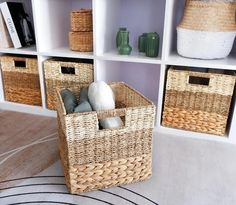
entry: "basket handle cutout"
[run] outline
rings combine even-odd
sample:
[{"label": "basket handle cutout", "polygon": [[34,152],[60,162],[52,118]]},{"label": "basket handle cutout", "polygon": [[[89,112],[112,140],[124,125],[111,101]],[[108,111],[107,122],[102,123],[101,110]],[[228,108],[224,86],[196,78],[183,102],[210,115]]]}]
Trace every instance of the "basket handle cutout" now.
[{"label": "basket handle cutout", "polygon": [[[116,129],[121,129],[125,128],[126,124],[126,109],[122,108],[118,109],[110,110],[97,111],[97,120],[99,121],[100,119],[104,119],[114,117],[120,117],[123,122],[123,126],[122,126],[118,128],[113,128]],[[104,129],[99,127],[99,130],[107,130],[105,129]]]},{"label": "basket handle cutout", "polygon": [[210,78],[201,77],[193,76],[189,76],[189,82],[187,83],[197,85],[202,85],[209,86]]},{"label": "basket handle cutout", "polygon": [[75,68],[73,67],[68,67],[62,66],[61,68],[61,72],[62,74],[66,74],[75,75]]},{"label": "basket handle cutout", "polygon": [[20,60],[16,60],[14,61],[15,67],[20,68],[26,68],[26,61]]}]

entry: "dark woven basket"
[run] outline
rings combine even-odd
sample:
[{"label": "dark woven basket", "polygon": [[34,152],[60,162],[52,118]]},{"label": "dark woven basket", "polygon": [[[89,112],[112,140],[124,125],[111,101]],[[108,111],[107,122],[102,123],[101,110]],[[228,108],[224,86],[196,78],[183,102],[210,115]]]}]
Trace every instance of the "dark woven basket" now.
[{"label": "dark woven basket", "polygon": [[16,57],[10,56],[1,56],[1,67],[3,74],[3,78],[4,90],[5,100],[13,102],[31,105],[36,105],[41,106],[42,104],[40,87],[39,76],[38,72],[37,59],[35,58]]}]

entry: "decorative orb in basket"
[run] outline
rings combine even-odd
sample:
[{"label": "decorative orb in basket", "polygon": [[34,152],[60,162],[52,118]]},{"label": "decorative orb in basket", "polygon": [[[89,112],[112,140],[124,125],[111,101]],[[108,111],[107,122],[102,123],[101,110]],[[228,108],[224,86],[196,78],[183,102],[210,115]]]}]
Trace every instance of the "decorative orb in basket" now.
[{"label": "decorative orb in basket", "polygon": [[236,4],[235,0],[186,0],[186,3],[183,17],[180,23],[177,28],[177,52],[182,56],[192,58],[207,59],[211,59],[224,58],[228,56],[232,49],[234,41],[236,34],[236,29],[235,16]]}]

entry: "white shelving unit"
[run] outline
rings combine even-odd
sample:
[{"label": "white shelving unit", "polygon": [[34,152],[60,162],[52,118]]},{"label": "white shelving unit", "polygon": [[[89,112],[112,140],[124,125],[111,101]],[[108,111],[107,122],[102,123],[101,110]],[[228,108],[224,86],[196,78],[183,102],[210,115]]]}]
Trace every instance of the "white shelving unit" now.
[{"label": "white shelving unit", "polygon": [[[36,38],[36,46],[19,49],[0,49],[0,54],[12,54],[33,55],[37,57],[38,61],[42,100],[42,107],[38,107],[7,102],[4,99],[2,80],[0,78],[0,108],[5,109],[49,116],[56,116],[56,112],[47,109],[45,101],[45,83],[43,73],[43,61],[52,57],[75,58],[94,59],[94,72],[95,80],[116,81],[123,81],[134,87],[154,102],[157,107],[156,129],[158,132],[169,133],[177,136],[179,135],[201,139],[206,139],[232,143],[236,143],[236,127],[232,126],[236,123],[235,99],[233,99],[233,107],[228,125],[227,132],[225,137],[168,128],[161,126],[161,116],[163,104],[163,97],[166,72],[169,65],[174,65],[236,70],[236,45],[230,56],[225,59],[217,60],[199,60],[183,58],[176,53],[176,28],[182,16],[185,0],[39,0],[11,0],[14,1],[24,2],[27,11],[34,22],[34,26]],[[70,30],[70,12],[81,8],[92,8],[93,14],[94,52],[84,53],[74,52],[69,49],[68,34]],[[160,36],[160,45],[159,56],[156,58],[150,58],[138,52],[138,36],[145,32],[151,32],[156,31]],[[118,55],[115,45],[115,38],[119,27],[127,27],[130,33],[130,43],[133,49],[130,56],[126,56]],[[1,3],[6,0],[0,0]]]}]

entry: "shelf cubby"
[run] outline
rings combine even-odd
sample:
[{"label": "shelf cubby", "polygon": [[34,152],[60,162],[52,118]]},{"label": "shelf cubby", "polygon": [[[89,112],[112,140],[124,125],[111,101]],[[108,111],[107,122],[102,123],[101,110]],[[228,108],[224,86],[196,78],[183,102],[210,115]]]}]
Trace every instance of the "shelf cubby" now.
[{"label": "shelf cubby", "polygon": [[157,89],[158,91],[159,86],[158,81],[159,83],[160,69],[160,65],[153,64],[139,63],[126,62],[112,61],[97,60],[96,65],[97,69],[97,73],[96,80],[103,80],[108,82],[115,81],[122,81],[127,83],[133,87],[157,104],[158,94]]},{"label": "shelf cubby", "polygon": [[196,59],[186,58],[179,55],[178,56],[177,49],[177,31],[176,29],[180,22],[181,21],[184,10],[185,4],[185,0],[174,0],[172,1],[168,1],[167,3],[168,13],[166,13],[166,28],[165,49],[165,59],[167,64],[179,65],[183,65],[201,67],[209,67],[219,69],[229,69],[234,70],[234,67],[236,63],[236,46],[235,44],[229,56],[223,59],[208,60]]},{"label": "shelf cubby", "polygon": [[[34,14],[36,21],[37,38],[39,45],[39,52],[45,55],[52,55],[53,52],[57,56],[62,56],[66,55],[70,57],[78,56],[91,58],[93,54],[92,52],[88,53],[83,53],[71,51],[69,47],[69,40],[70,22],[70,15],[71,11],[78,10],[82,8],[92,8],[92,0],[42,0],[38,1],[34,0]],[[43,10],[43,15],[41,14]]]},{"label": "shelf cubby", "polygon": [[[171,65],[172,66],[191,68],[194,70],[192,71],[197,71],[199,68],[199,72],[206,72],[206,69],[215,69],[215,67],[203,66],[196,67],[195,64],[192,65],[187,63],[183,65],[173,64],[167,64],[162,66],[160,77],[160,81],[164,83],[160,84],[159,92],[157,122],[157,127],[160,131],[161,132],[170,134],[175,135],[184,135],[187,137],[212,140],[226,142],[232,142],[236,143],[236,139],[232,138],[233,134],[235,135],[235,129],[233,128],[233,124],[235,121],[235,115],[234,113],[236,112],[235,107],[236,103],[235,98],[236,100],[235,93],[236,93],[235,88],[231,101],[230,109],[227,122],[225,133],[223,136],[221,136],[214,134],[202,133],[189,130],[187,130],[171,127],[167,127],[162,125],[162,116],[164,108],[165,92],[166,83],[167,77],[167,72]],[[228,69],[223,69],[219,67],[219,68],[216,69],[226,70]],[[232,74],[234,73],[229,72]]]},{"label": "shelf cubby", "polygon": [[[160,60],[162,52],[163,27],[164,21],[164,15],[163,10],[165,9],[165,5],[164,1],[156,0],[148,0],[144,1],[140,0],[102,0],[100,1],[94,1],[97,2],[95,5],[96,10],[95,15],[95,27],[96,33],[95,40],[98,39],[100,40],[96,42],[96,51],[98,56],[102,56],[105,58],[111,58],[118,60],[124,60],[124,57],[118,54],[116,47],[116,34],[120,27],[127,27],[129,34],[129,41],[132,48],[132,52],[130,57],[131,61],[143,62],[147,62],[148,58],[142,54],[138,53],[138,38],[142,33],[153,32],[157,32],[160,36],[160,43],[159,56],[154,60]],[[150,58],[150,61],[153,61],[153,58]]]},{"label": "shelf cubby", "polygon": [[[0,53],[19,54],[32,55],[36,55],[37,53],[37,44],[35,45],[33,45],[16,49],[14,47],[10,48],[0,48]],[[30,0],[7,0],[7,2],[22,2],[24,7],[25,12],[27,13],[29,17],[28,17],[32,25],[34,32],[35,36],[36,34],[34,26],[34,21],[32,7],[32,1]],[[0,0],[0,3],[6,2],[6,0]]]}]

